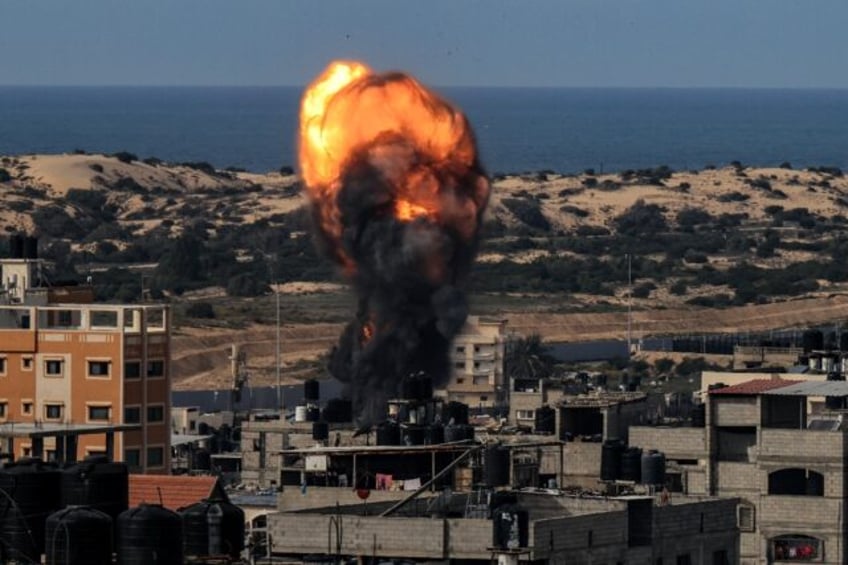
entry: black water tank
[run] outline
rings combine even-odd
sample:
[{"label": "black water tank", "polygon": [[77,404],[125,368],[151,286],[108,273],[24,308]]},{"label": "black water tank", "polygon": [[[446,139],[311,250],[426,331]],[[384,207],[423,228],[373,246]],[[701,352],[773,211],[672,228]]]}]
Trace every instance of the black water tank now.
[{"label": "black water tank", "polygon": [[528,547],[529,531],[529,516],[528,512],[517,505],[502,505],[493,512],[493,547],[500,549],[509,549],[513,550]]},{"label": "black water tank", "polygon": [[614,481],[620,478],[621,461],[623,446],[619,440],[607,440],[602,444],[600,477],[602,481]]},{"label": "black water tank", "polygon": [[819,330],[806,330],[802,336],[802,343],[804,352],[809,352],[815,350],[822,350],[824,346],[824,338],[823,333]]},{"label": "black water tank", "polygon": [[10,238],[10,257],[13,259],[23,259],[23,247],[24,245],[23,240],[23,236],[20,234],[13,234]]},{"label": "black water tank", "polygon": [[113,521],[109,514],[84,506],[70,506],[50,515],[46,521],[46,534],[45,549],[47,565],[110,565],[112,561],[112,536],[104,536],[103,532],[112,531]]},{"label": "black water tank", "polygon": [[376,439],[377,445],[384,445],[388,446],[395,445],[400,445],[401,440],[400,429],[397,423],[390,421],[386,421],[378,425],[376,429]]},{"label": "black water tank", "polygon": [[843,330],[840,334],[839,339],[839,350],[842,352],[848,352],[848,331]]},{"label": "black water tank", "polygon": [[61,503],[62,507],[73,505],[87,506],[106,513],[114,520],[123,512],[128,509],[128,468],[126,464],[110,462],[107,456],[88,456],[84,461],[65,468],[62,472],[62,488]]},{"label": "black water tank", "polygon": [[705,427],[706,423],[706,405],[702,403],[693,406],[691,412],[691,422],[693,427],[701,428]]},{"label": "black water tank", "polygon": [[401,426],[401,444],[408,446],[417,446],[426,444],[428,435],[428,428],[425,426],[409,424],[405,424]]},{"label": "black water tank", "polygon": [[426,444],[431,445],[437,445],[441,444],[445,442],[445,432],[444,427],[441,423],[435,422],[428,427],[428,432]]},{"label": "black water tank", "polygon": [[309,422],[317,422],[320,418],[320,411],[319,407],[313,405],[307,406],[306,420]]},{"label": "black water tank", "polygon": [[642,450],[637,447],[628,447],[621,453],[621,460],[620,479],[626,481],[641,482],[641,466]]},{"label": "black water tank", "polygon": [[556,411],[552,408],[547,406],[543,406],[535,411],[534,431],[539,434],[554,434],[556,430]]},{"label": "black water tank", "polygon": [[654,450],[642,454],[641,465],[641,483],[648,485],[663,485],[665,482],[665,458],[664,454]]},{"label": "black water tank", "polygon": [[0,562],[4,563],[13,560],[24,562],[40,562],[40,556],[44,552],[45,526],[47,517],[59,508],[61,493],[61,474],[54,466],[35,459],[24,459],[0,469]]},{"label": "black water tank", "polygon": [[212,556],[228,556],[234,559],[238,559],[244,547],[245,523],[245,516],[243,511],[238,507],[224,500],[205,500],[180,510],[183,523],[184,555],[189,558]]},{"label": "black water tank", "polygon": [[324,408],[323,413],[324,420],[331,423],[347,423],[352,421],[352,404],[350,400],[346,399],[335,398],[329,400]]},{"label": "black water tank", "polygon": [[192,456],[192,469],[197,470],[206,471],[211,470],[211,455],[208,449],[202,448],[198,448],[193,451]]},{"label": "black water tank", "polygon": [[180,515],[159,505],[142,504],[119,515],[116,526],[117,534],[117,564],[122,565],[183,565],[182,528],[182,520]]},{"label": "black water tank", "polygon": [[312,436],[313,440],[320,441],[325,441],[329,436],[329,427],[327,423],[322,421],[313,422],[312,429]]},{"label": "black water tank", "polygon": [[484,480],[487,487],[492,488],[510,485],[510,462],[511,454],[508,448],[501,446],[492,446],[487,448],[484,453]]},{"label": "black water tank", "polygon": [[38,238],[31,236],[25,236],[23,242],[23,252],[24,258],[29,259],[38,259]]},{"label": "black water tank", "polygon": [[442,411],[442,421],[446,424],[464,425],[468,423],[468,418],[469,410],[467,405],[463,403],[455,401],[451,401],[444,405]]},{"label": "black water tank", "polygon": [[309,379],[304,382],[304,398],[307,403],[312,402],[318,402],[320,398],[320,384],[318,380],[313,379]]},{"label": "black water tank", "polygon": [[474,427],[469,425],[465,425],[449,425],[444,427],[444,437],[445,443],[451,443],[463,441],[474,440]]}]

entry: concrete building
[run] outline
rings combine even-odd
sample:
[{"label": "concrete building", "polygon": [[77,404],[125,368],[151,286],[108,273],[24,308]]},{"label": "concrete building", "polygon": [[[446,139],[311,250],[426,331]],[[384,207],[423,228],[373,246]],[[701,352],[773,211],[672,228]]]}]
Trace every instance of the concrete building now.
[{"label": "concrete building", "polygon": [[115,458],[127,462],[133,470],[154,473],[169,472],[170,424],[167,420],[170,408],[170,312],[167,306],[125,306],[90,304],[55,304],[39,306],[25,304],[0,305],[0,423],[37,425],[41,424],[84,425],[130,424],[141,426],[138,431],[123,431],[114,438],[114,445],[107,446],[105,434],[87,433],[64,441],[78,444],[58,446],[56,437],[47,437],[37,443],[18,436],[9,441],[14,457],[39,456],[49,459],[73,459],[114,450]]},{"label": "concrete building", "polygon": [[437,394],[449,401],[460,401],[472,407],[492,407],[505,404],[507,400],[507,393],[504,380],[504,361],[506,333],[506,319],[489,319],[476,316],[469,316],[463,329],[455,338],[451,348],[452,371],[448,382],[443,389],[438,390]]},{"label": "concrete building", "polygon": [[681,491],[740,499],[736,514],[740,531],[740,562],[744,565],[806,561],[837,564],[845,562],[848,539],[844,516],[847,489],[848,433],[843,419],[848,400],[848,383],[843,381],[799,382],[769,378],[755,380],[711,391],[707,399],[705,428],[665,428],[635,427],[630,429],[630,445],[664,451],[670,468],[677,468],[680,478],[678,487]]},{"label": "concrete building", "polygon": [[[522,491],[513,493],[517,503],[529,513],[528,546],[509,552],[535,563],[593,564],[597,563],[725,565],[738,562],[738,534],[735,521],[736,501],[677,498],[662,505],[654,498],[641,496],[614,498],[565,495],[556,491],[531,493]],[[305,555],[330,559],[350,557],[491,563],[496,553],[493,549],[493,519],[486,513],[479,517],[467,517],[469,507],[476,510],[477,493],[440,494],[391,512],[392,502],[359,502],[346,506],[333,506],[270,514],[266,517],[274,557],[301,560]]]}]

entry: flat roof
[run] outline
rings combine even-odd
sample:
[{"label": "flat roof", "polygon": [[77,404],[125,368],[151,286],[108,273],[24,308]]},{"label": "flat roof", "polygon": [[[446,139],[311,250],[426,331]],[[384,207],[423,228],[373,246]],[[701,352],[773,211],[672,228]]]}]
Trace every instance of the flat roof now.
[{"label": "flat roof", "polygon": [[142,430],[141,424],[77,424],[57,423],[7,422],[0,425],[0,437],[52,437],[82,435]]},{"label": "flat roof", "polygon": [[[435,452],[460,452],[468,449],[485,447],[485,444],[468,441],[432,445],[402,446],[385,445],[371,446],[345,446],[331,447],[315,446],[307,448],[296,448],[281,450],[277,453],[288,454],[313,455],[343,455],[388,453],[397,455],[410,454],[417,454]],[[491,442],[491,446],[498,445],[515,449],[551,446],[558,446],[565,443],[559,440],[531,441],[520,442]]]},{"label": "flat roof", "polygon": [[171,446],[174,447],[187,444],[195,443],[201,441],[210,439],[215,436],[211,435],[185,434],[171,434]]},{"label": "flat roof", "polygon": [[764,394],[772,395],[787,396],[809,396],[832,397],[844,397],[848,396],[848,382],[844,381],[809,381],[805,382],[800,382],[768,391]]},{"label": "flat roof", "polygon": [[566,396],[559,400],[557,405],[561,407],[607,407],[632,402],[641,401],[647,399],[647,394],[643,392],[637,392],[606,392],[598,394]]}]

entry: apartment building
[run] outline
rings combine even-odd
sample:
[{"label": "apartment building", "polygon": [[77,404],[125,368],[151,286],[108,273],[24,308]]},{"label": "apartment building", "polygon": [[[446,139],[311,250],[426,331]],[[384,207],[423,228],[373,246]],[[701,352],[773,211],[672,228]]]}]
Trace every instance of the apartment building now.
[{"label": "apartment building", "polygon": [[506,404],[507,392],[504,380],[504,358],[506,334],[506,319],[488,319],[475,316],[469,316],[463,329],[455,338],[451,348],[452,370],[447,385],[436,393],[449,401],[460,401],[472,407],[490,407]]},{"label": "apartment building", "polygon": [[800,562],[845,563],[848,534],[845,527],[844,510],[848,494],[848,433],[844,416],[848,400],[848,384],[844,381],[798,381],[771,378],[754,380],[710,391],[707,397],[705,427],[671,428],[631,427],[630,443],[646,449],[658,449],[664,452],[671,468],[676,468],[681,476],[680,487],[684,492],[740,499],[737,516],[740,532],[740,563],[744,565]]},{"label": "apartment building", "polygon": [[[82,458],[88,455],[113,451],[115,459],[127,462],[132,470],[149,473],[168,473],[170,453],[170,424],[167,420],[170,409],[170,312],[167,306],[76,304],[29,305],[23,299],[0,307],[0,424],[9,430],[33,427],[63,428],[63,436],[47,437],[34,441],[17,433],[4,444],[4,449],[11,449],[15,458],[35,455],[50,459]],[[140,429],[119,432],[115,437],[90,432],[100,424],[105,429],[114,424],[136,424]],[[75,426],[87,428],[84,435],[73,434]],[[74,444],[66,444],[68,433]]]}]

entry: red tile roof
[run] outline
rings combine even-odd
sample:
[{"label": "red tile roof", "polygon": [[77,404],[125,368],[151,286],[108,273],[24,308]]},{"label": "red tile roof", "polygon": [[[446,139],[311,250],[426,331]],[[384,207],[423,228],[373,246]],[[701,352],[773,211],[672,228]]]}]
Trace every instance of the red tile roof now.
[{"label": "red tile roof", "polygon": [[158,504],[161,502],[167,508],[175,511],[195,503],[219,493],[223,495],[223,489],[219,487],[217,477],[207,476],[182,476],[129,474],[129,505],[132,509],[142,503]]},{"label": "red tile roof", "polygon": [[755,379],[735,385],[710,390],[709,394],[713,395],[717,394],[722,395],[758,395],[767,391],[792,385],[803,381],[779,379]]}]

